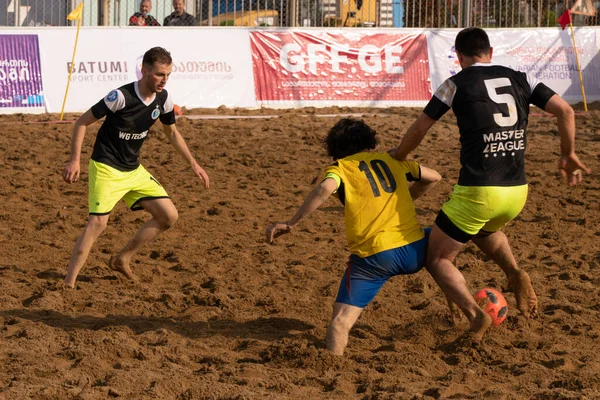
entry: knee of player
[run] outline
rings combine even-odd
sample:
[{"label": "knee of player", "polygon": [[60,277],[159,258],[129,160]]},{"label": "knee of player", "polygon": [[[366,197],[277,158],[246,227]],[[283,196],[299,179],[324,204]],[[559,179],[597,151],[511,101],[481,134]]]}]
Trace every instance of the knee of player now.
[{"label": "knee of player", "polygon": [[172,227],[178,219],[178,213],[176,209],[172,209],[174,210],[170,211],[161,218],[160,222],[166,230]]},{"label": "knee of player", "polygon": [[338,315],[333,317],[330,323],[330,327],[335,330],[338,331],[349,331],[352,327],[352,321],[346,316],[342,314],[343,315]]},{"label": "knee of player", "polygon": [[108,223],[108,218],[102,218],[98,216],[94,215],[90,215],[87,226],[87,228],[92,230],[98,233],[102,233],[107,227]]}]

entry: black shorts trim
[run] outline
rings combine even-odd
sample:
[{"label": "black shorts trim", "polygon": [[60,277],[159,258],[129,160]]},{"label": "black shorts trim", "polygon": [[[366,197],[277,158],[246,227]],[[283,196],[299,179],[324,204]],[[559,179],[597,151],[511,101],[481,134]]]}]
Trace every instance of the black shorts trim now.
[{"label": "black shorts trim", "polygon": [[89,215],[99,215],[97,216],[107,215],[111,213],[113,211],[111,210],[112,211],[101,213],[89,213]]},{"label": "black shorts trim", "polygon": [[168,196],[159,196],[157,197],[144,197],[139,199],[132,205],[130,209],[133,211],[137,211],[145,209],[140,205],[139,206],[139,202],[146,200],[151,200],[165,198],[171,198]]},{"label": "black shorts trim", "polygon": [[453,239],[464,244],[468,242],[472,239],[473,235],[466,233],[456,226],[441,209],[436,218],[435,223],[444,233]]},{"label": "black shorts trim", "polygon": [[481,230],[473,237],[478,238],[484,238],[493,234],[497,232],[492,232]]}]

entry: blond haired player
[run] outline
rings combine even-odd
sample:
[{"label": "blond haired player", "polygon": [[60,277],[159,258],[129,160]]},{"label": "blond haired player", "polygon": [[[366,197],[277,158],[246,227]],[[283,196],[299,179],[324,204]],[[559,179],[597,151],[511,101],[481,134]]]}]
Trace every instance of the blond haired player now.
[{"label": "blond haired player", "polygon": [[109,267],[134,281],[135,277],[129,265],[131,258],[139,248],[153,240],[162,232],[171,227],[178,218],[177,210],[163,187],[138,161],[140,150],[151,126],[160,118],[164,132],[175,149],[190,165],[193,171],[208,189],[210,179],[193,157],[175,125],[174,103],[164,88],[171,74],[172,60],[170,53],[161,47],[154,47],[144,54],[142,62],[142,78],[112,91],[84,114],[76,121],[72,139],[71,156],[62,173],[63,179],[69,184],[79,179],[81,147],[87,126],[102,118],[106,117],[98,132],[89,165],[89,193],[88,197],[89,217],[86,227],[75,243],[65,279],[66,286],[74,287],[77,276],[86,260],[93,244],[106,227],[110,213],[117,202],[123,199],[132,210],[146,210],[153,216],[137,232],[131,241],[117,254],[109,259]]},{"label": "blond haired player", "polygon": [[415,273],[422,269],[426,252],[428,230],[422,229],[417,220],[413,200],[430,190],[442,178],[437,172],[412,161],[397,161],[387,153],[368,151],[375,148],[377,143],[376,132],[362,121],[346,118],[340,120],[329,132],[325,140],[328,153],[336,162],[324,170],[323,179],[307,197],[295,215],[286,222],[274,223],[267,228],[267,239],[270,243],[278,235],[290,232],[298,223],[324,203],[331,194],[335,193],[344,207],[346,236],[351,254],[346,271],[342,278],[327,333],[327,349],[337,355],[342,355],[347,344],[349,332],[365,306],[371,302],[386,281],[393,276]]}]

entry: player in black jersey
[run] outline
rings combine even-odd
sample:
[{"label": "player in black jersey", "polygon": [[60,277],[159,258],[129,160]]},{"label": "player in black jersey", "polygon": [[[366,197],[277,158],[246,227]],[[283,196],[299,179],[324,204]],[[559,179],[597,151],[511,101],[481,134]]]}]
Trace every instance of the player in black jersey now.
[{"label": "player in black jersey", "polygon": [[145,53],[142,62],[142,78],[112,91],[78,119],[75,124],[71,147],[71,156],[62,173],[63,179],[69,184],[79,179],[81,149],[87,126],[106,116],[98,132],[89,165],[89,219],[84,231],[77,240],[69,263],[65,284],[70,287],[74,287],[77,275],[85,262],[93,244],[106,227],[110,212],[121,198],[133,210],[145,209],[153,216],[138,231],[130,242],[117,254],[110,258],[109,267],[135,281],[135,276],[129,266],[131,258],[139,248],[153,240],[161,233],[171,227],[178,218],[177,210],[163,187],[138,161],[139,152],[151,126],[160,118],[164,132],[175,149],[190,165],[194,172],[208,189],[210,179],[193,157],[175,125],[174,104],[165,88],[172,69],[172,59],[169,51],[156,46]]},{"label": "player in black jersey", "polygon": [[582,182],[582,171],[590,171],[576,156],[574,145],[575,132],[574,111],[564,100],[545,85],[523,73],[491,63],[492,51],[487,34],[482,29],[473,27],[459,31],[455,41],[455,47],[462,71],[445,81],[438,89],[417,120],[408,130],[394,156],[402,161],[418,146],[429,129],[451,108],[455,113],[460,134],[461,152],[461,168],[458,182],[449,201],[444,204],[432,228],[426,266],[447,297],[452,309],[455,303],[469,319],[472,337],[479,341],[491,323],[491,319],[477,304],[469,291],[463,276],[453,265],[454,258],[470,239],[502,268],[515,295],[518,309],[527,317],[537,312],[537,299],[528,274],[518,267],[505,234],[500,229],[519,214],[525,203],[527,195],[524,162],[529,105],[533,104],[556,116],[561,145],[560,172],[571,186]]}]

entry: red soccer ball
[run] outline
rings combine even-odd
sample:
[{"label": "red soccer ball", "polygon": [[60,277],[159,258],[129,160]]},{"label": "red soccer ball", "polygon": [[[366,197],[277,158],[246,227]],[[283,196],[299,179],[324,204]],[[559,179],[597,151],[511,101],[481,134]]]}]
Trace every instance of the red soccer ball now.
[{"label": "red soccer ball", "polygon": [[508,313],[508,306],[505,297],[497,290],[489,288],[483,288],[475,294],[475,298],[478,302],[483,310],[492,318],[493,325],[497,326],[503,322],[506,318]]},{"label": "red soccer ball", "polygon": [[180,116],[183,115],[181,108],[181,107],[175,104],[174,107],[174,112],[176,116]]}]

